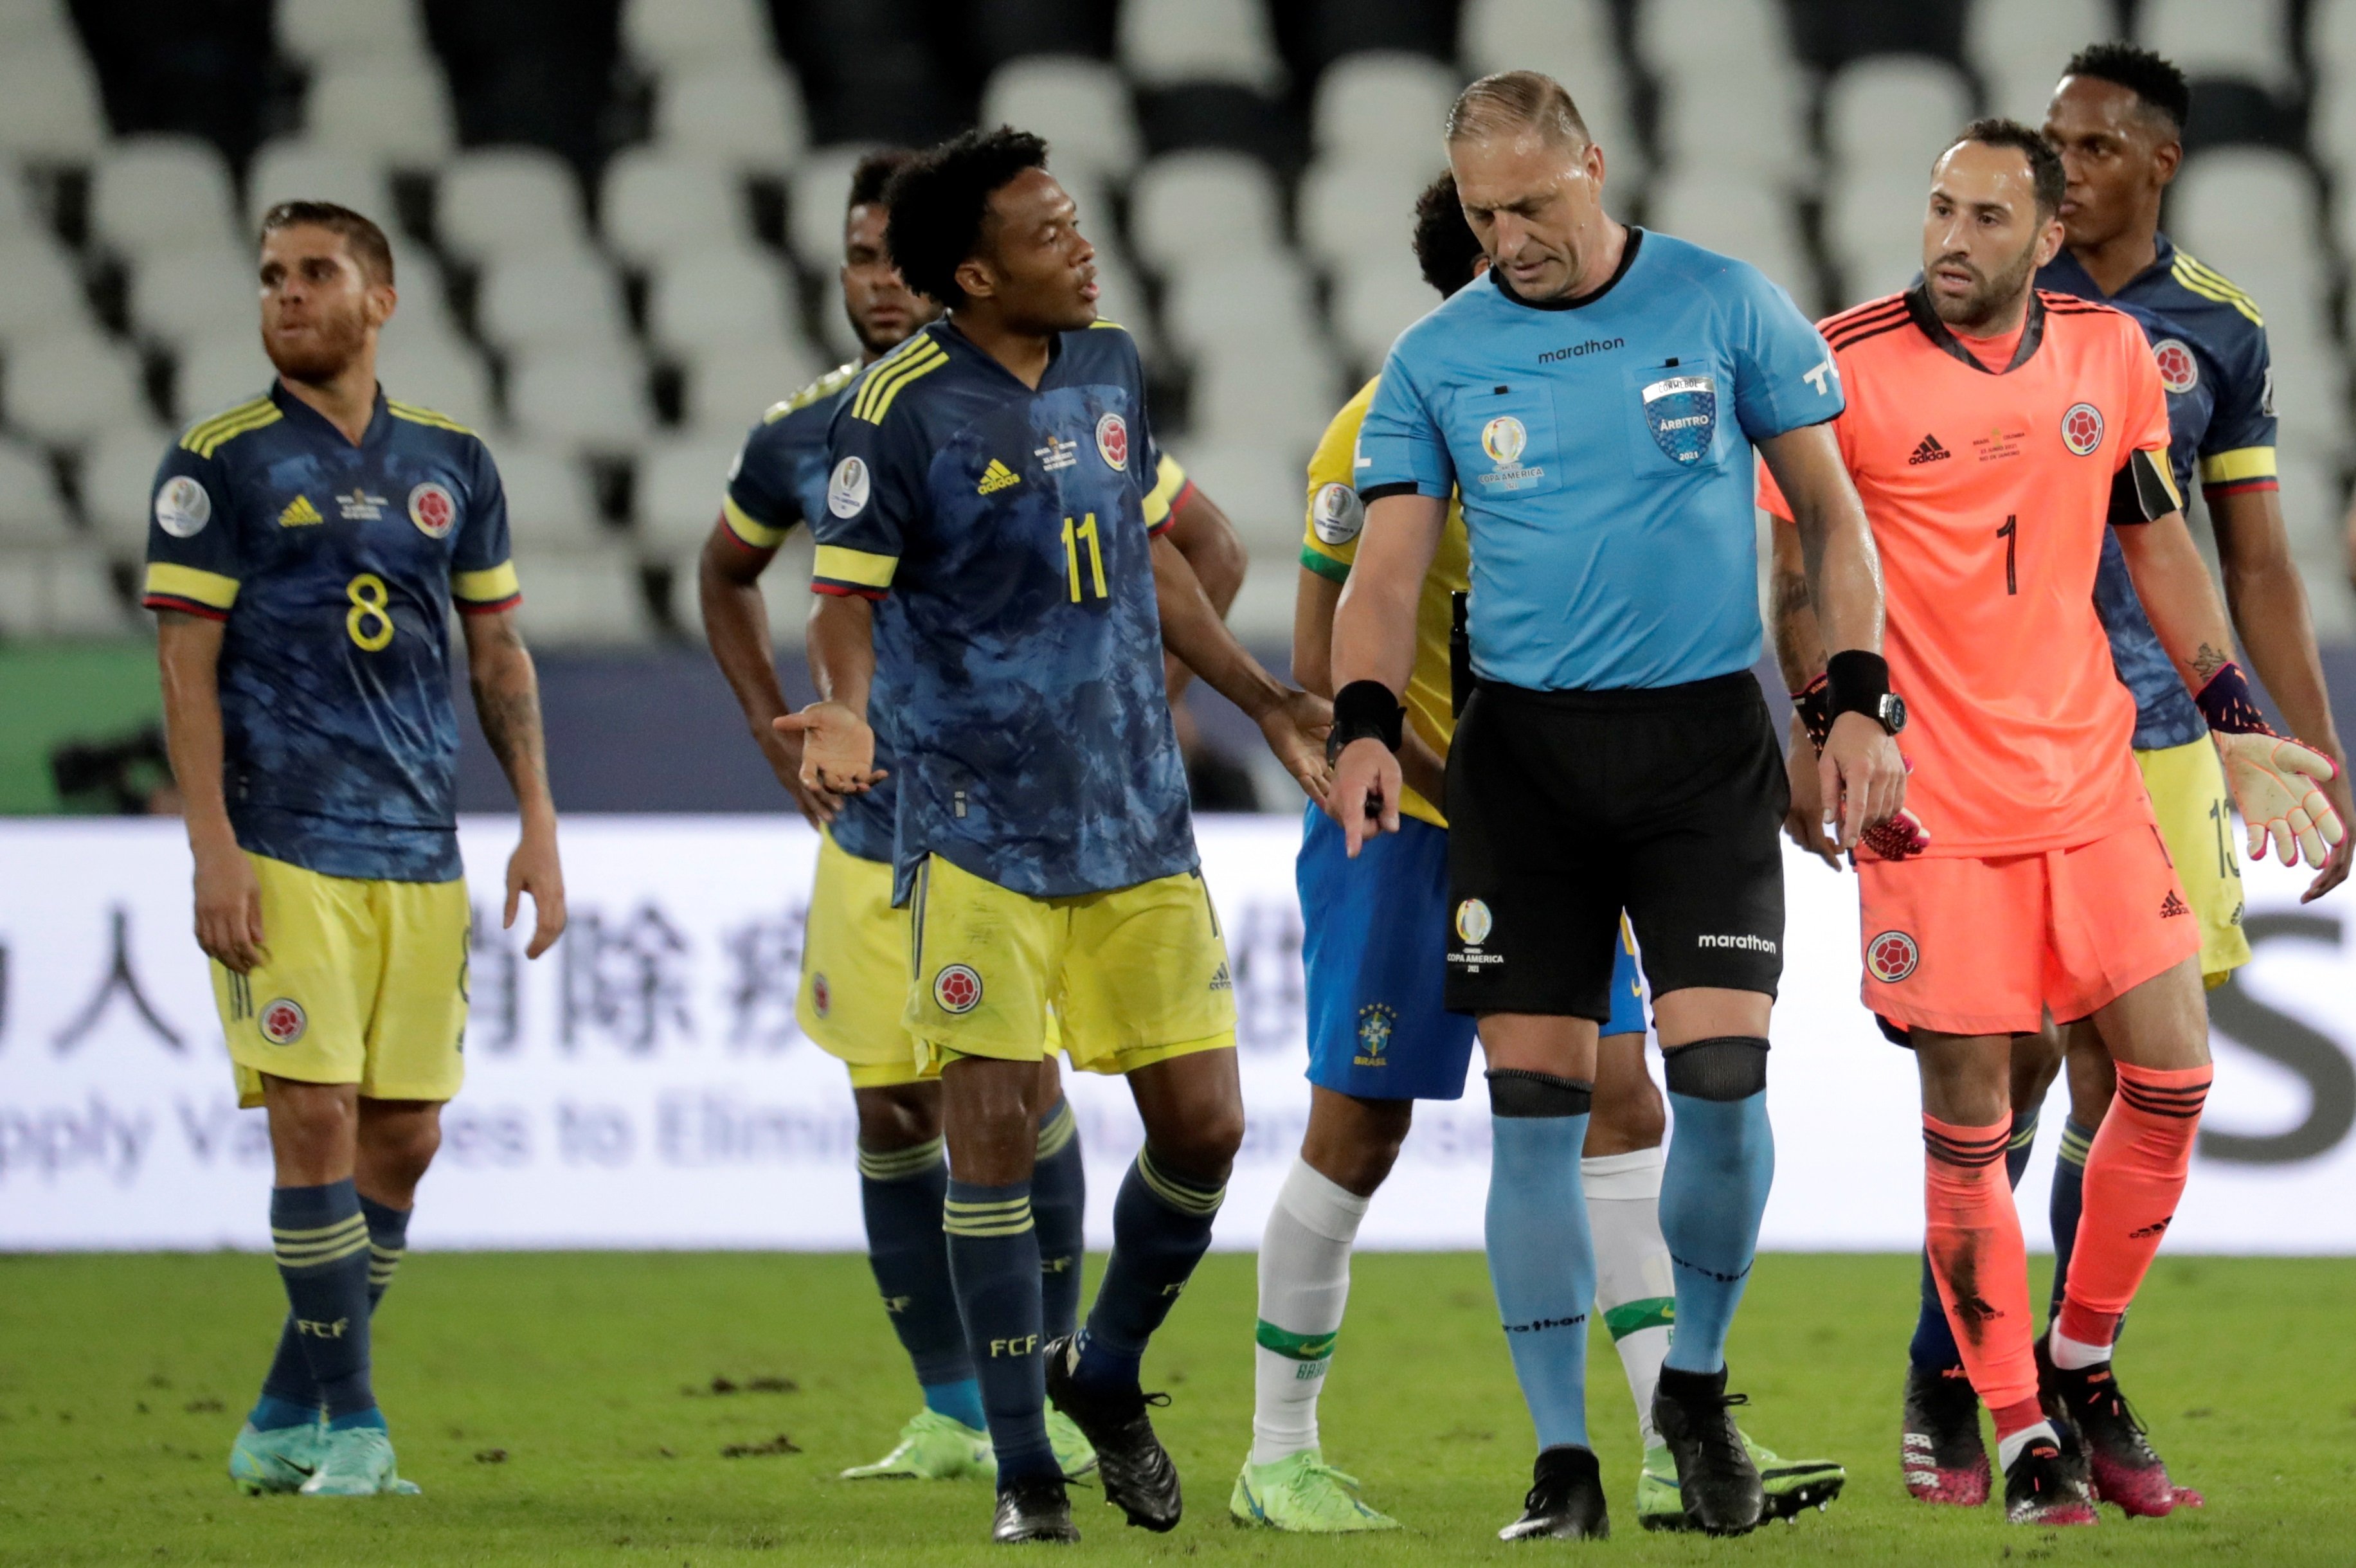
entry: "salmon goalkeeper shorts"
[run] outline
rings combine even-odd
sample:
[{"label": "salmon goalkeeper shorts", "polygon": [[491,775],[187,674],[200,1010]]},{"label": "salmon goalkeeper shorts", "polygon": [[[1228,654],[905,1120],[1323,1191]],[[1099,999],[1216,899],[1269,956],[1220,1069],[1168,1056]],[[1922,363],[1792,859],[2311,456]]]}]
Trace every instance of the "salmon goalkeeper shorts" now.
[{"label": "salmon goalkeeper shorts", "polygon": [[2038,1031],[2048,1010],[2059,1023],[2081,1019],[2202,950],[2202,932],[2156,827],[2147,820],[2071,848],[1991,858],[1925,855],[1901,862],[1859,859],[1864,1003],[1895,1033],[1916,1027],[1958,1036],[2023,1034]]}]

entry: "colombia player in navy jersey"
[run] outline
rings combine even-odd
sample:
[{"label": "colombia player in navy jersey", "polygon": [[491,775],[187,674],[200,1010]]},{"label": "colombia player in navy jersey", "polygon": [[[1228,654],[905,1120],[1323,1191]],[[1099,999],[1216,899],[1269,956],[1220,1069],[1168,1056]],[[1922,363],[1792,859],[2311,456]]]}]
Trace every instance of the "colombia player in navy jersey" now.
[{"label": "colombia player in navy jersey", "polygon": [[[1097,1447],[1107,1496],[1140,1525],[1168,1530],[1181,1512],[1177,1475],[1153,1434],[1137,1375],[1141,1353],[1205,1248],[1242,1128],[1230,972],[1202,877],[1160,663],[1163,646],[1252,714],[1295,776],[1317,789],[1325,704],[1270,680],[1234,641],[1147,505],[1158,465],[1136,349],[1124,331],[1096,323],[1093,254],[1035,137],[1005,129],[966,134],[922,156],[890,187],[890,251],[911,285],[950,312],[870,369],[836,418],[809,646],[821,701],[780,726],[809,735],[801,778],[831,797],[876,783],[866,713],[878,670],[891,686],[899,760],[894,862],[900,899],[913,902],[916,972],[905,1020],[942,1074],[951,1174],[945,1208],[950,1262],[999,1466],[999,1541],[1074,1538],[1042,1413],[1048,1391]],[[1050,1005],[1075,1066],[1128,1075],[1147,1138],[1115,1205],[1115,1250],[1084,1333],[1043,1346],[1038,1243],[1032,1213],[1033,1119]]]},{"label": "colombia player in navy jersey", "polygon": [[477,714],[518,796],[524,832],[508,870],[506,923],[529,892],[537,910],[530,957],[544,953],[564,929],[564,900],[532,665],[513,624],[519,594],[500,483],[483,443],[438,413],[387,399],[375,381],[376,339],[395,306],[391,249],[375,223],[339,206],[292,201],[266,214],[260,241],[262,341],[280,376],[265,395],[191,427],[162,461],[155,493],[145,600],[155,611],[169,749],[194,854],[197,938],[207,953],[242,1104],[266,1106],[277,1176],[271,1206],[274,1247],[292,1308],[261,1398],[231,1453],[231,1476],[247,1489],[346,1496],[416,1489],[402,1480],[369,1380],[369,1315],[401,1260],[413,1192],[439,1143],[439,1108],[461,1085],[470,914],[455,829],[457,725],[450,698],[449,611],[462,610]]}]

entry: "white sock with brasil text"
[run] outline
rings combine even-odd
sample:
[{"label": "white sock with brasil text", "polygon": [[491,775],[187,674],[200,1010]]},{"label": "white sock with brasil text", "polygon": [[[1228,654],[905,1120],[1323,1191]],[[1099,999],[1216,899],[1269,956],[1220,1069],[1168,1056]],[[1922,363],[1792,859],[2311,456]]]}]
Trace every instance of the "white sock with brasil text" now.
[{"label": "white sock with brasil text", "polygon": [[1658,1441],[1652,1421],[1653,1398],[1671,1337],[1675,1290],[1671,1257],[1660,1227],[1657,1208],[1665,1156],[1658,1145],[1619,1155],[1589,1157],[1582,1161],[1584,1193],[1597,1268],[1595,1309],[1602,1317],[1621,1358],[1634,1402],[1642,1439],[1647,1449]]},{"label": "white sock with brasil text", "polygon": [[1257,1331],[1253,1464],[1267,1465],[1318,1445],[1317,1402],[1331,1361],[1349,1290],[1349,1251],[1370,1201],[1333,1183],[1296,1155],[1267,1221],[1258,1254],[1258,1320]]}]

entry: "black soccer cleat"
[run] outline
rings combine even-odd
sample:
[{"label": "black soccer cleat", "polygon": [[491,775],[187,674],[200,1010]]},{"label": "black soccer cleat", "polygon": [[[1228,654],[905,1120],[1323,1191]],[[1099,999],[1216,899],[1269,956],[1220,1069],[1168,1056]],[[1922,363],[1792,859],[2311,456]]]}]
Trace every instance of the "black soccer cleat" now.
[{"label": "black soccer cleat", "polygon": [[1526,1497],[1523,1516],[1499,1531],[1499,1539],[1509,1541],[1529,1540],[1604,1540],[1610,1536],[1608,1510],[1596,1456],[1589,1447],[1565,1445],[1542,1450],[1535,1463],[1533,1483]]},{"label": "black soccer cleat", "polygon": [[2165,1465],[2149,1443],[2143,1424],[2119,1389],[2110,1361],[2076,1370],[2059,1369],[2051,1358],[2048,1337],[2040,1335],[2036,1347],[2041,1405],[2057,1426],[2077,1441],[2094,1498],[2116,1505],[2131,1517],[2164,1517],[2181,1502],[2199,1507],[2198,1495],[2182,1493],[2173,1486]]},{"label": "black soccer cleat", "polygon": [[1166,1394],[1125,1391],[1108,1394],[1078,1387],[1071,1375],[1078,1355],[1076,1335],[1050,1340],[1043,1349],[1047,1398],[1076,1425],[1097,1452],[1098,1477],[1107,1502],[1122,1508],[1130,1525],[1168,1532],[1179,1522],[1183,1506],[1177,1469],[1153,1431],[1147,1409],[1169,1402]]},{"label": "black soccer cleat", "polygon": [[1748,1402],[1746,1395],[1725,1393],[1727,1373],[1697,1374],[1664,1367],[1656,1386],[1653,1414],[1658,1434],[1670,1450],[1686,1513],[1695,1527],[1711,1535],[1743,1535],[1757,1527],[1764,1513],[1762,1482],[1730,1412]]},{"label": "black soccer cleat", "polygon": [[1961,1368],[1936,1371],[1910,1364],[1904,1392],[1901,1444],[1901,1471],[1908,1492],[1917,1499],[1931,1503],[1978,1508],[1987,1502],[1992,1487],[1992,1467],[1982,1438],[1979,1399]]},{"label": "black soccer cleat", "polygon": [[2094,1525],[2098,1519],[2085,1478],[2083,1464],[2065,1434],[2058,1443],[2039,1437],[2029,1441],[2005,1472],[2005,1507],[2008,1523],[2036,1526]]},{"label": "black soccer cleat", "polygon": [[1019,1477],[999,1491],[991,1534],[992,1542],[997,1544],[1053,1543],[1077,1543],[1082,1538],[1073,1522],[1063,1480],[1055,1476]]}]

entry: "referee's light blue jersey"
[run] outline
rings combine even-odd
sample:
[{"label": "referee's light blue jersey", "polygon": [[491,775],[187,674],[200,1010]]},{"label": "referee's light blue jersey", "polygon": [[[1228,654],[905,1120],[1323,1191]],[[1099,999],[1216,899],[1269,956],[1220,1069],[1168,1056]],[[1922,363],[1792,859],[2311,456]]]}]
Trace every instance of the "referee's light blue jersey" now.
[{"label": "referee's light blue jersey", "polygon": [[1631,228],[1622,269],[1601,292],[1565,305],[1532,306],[1509,294],[1496,273],[1451,297],[1403,334],[1389,354],[1356,448],[1357,489],[1365,501],[1408,492],[1440,499],[1460,490],[1472,548],[1470,631],[1474,669],[1481,677],[1532,690],[1646,688],[1685,683],[1749,668],[1762,652],[1751,443],[1837,416],[1845,399],[1826,345],[1786,294],[1750,265],[1671,237]]}]

